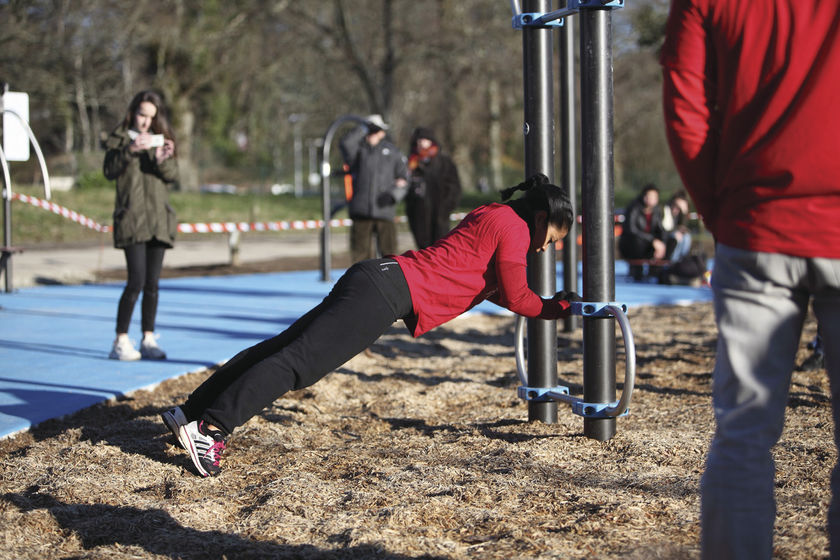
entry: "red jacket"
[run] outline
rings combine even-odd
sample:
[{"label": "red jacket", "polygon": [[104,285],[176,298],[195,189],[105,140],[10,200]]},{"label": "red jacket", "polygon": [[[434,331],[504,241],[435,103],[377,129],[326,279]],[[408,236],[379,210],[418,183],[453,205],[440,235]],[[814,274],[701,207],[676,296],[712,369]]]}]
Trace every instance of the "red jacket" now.
[{"label": "red jacket", "polygon": [[516,313],[533,318],[555,319],[564,315],[569,306],[568,301],[543,299],[528,288],[527,281],[527,254],[530,244],[530,233],[526,223],[509,205],[494,203],[474,209],[446,236],[430,247],[416,251],[409,251],[395,258],[406,276],[415,316],[405,322],[414,336],[418,336],[448,321],[487,299]]},{"label": "red jacket", "polygon": [[840,111],[835,104],[840,87],[840,4],[836,0],[673,0],[661,57],[664,76],[664,110],[669,143],[679,172],[703,219],[717,241],[736,248],[806,257],[840,258]]}]

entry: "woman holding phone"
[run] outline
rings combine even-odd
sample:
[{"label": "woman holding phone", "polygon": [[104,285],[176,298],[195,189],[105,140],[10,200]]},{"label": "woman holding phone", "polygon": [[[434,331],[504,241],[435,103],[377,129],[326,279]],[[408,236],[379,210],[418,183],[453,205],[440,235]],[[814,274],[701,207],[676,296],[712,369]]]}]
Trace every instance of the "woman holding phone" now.
[{"label": "woman holding phone", "polygon": [[[134,96],[123,121],[105,141],[106,151],[103,168],[105,177],[116,182],[116,191],[113,232],[115,247],[125,252],[127,268],[127,282],[118,305],[116,327],[116,336],[109,358],[118,360],[165,359],[166,355],[157,344],[154,330],[158,299],[158,285],[165,250],[173,246],[177,225],[175,213],[169,204],[169,190],[178,178],[174,137],[161,95],[146,89]],[[127,335],[134,307],[142,290],[143,294],[141,324],[143,334],[139,352]]]}]

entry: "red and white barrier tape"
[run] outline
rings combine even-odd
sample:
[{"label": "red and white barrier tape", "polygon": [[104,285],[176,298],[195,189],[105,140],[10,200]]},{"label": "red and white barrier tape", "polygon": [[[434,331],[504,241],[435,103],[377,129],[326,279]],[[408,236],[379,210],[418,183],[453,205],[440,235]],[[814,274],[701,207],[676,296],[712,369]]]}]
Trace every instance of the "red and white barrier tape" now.
[{"label": "red and white barrier tape", "polygon": [[[214,233],[260,231],[276,231],[297,230],[318,229],[324,226],[324,220],[296,220],[292,221],[256,222],[237,222],[185,223],[178,224],[178,233]],[[349,226],[353,221],[349,219],[334,219],[330,221],[330,227]]]},{"label": "red and white barrier tape", "polygon": [[[236,231],[242,232],[255,231],[259,232],[320,229],[324,226],[324,220],[293,220],[291,221],[252,222],[219,222],[197,223],[178,223],[177,230],[181,233],[230,233]],[[17,193],[13,193],[12,198],[52,212],[96,231],[106,233],[112,230],[111,226],[100,224],[90,218],[52,202],[32,196]],[[332,219],[329,223],[331,227],[351,226],[352,219]],[[452,219],[462,219],[464,214],[452,214]],[[401,222],[406,221],[406,217],[402,216],[396,219]]]},{"label": "red and white barrier tape", "polygon": [[[230,233],[236,231],[242,232],[255,231],[259,232],[320,229],[324,226],[324,220],[294,220],[292,221],[253,222],[220,222],[198,223],[178,223],[177,230],[181,233]],[[96,231],[106,233],[111,231],[111,226],[98,223],[94,220],[76,212],[51,202],[32,196],[17,193],[13,193],[11,198],[48,210]],[[351,226],[352,219],[332,219],[329,223],[331,227]],[[459,213],[450,215],[450,221],[460,221],[466,214]],[[616,214],[615,221],[620,224],[624,221],[624,215]],[[404,215],[395,219],[400,222],[408,221]],[[577,216],[577,222],[582,223],[582,216]],[[690,217],[696,220],[697,214],[691,213]]]},{"label": "red and white barrier tape", "polygon": [[[294,220],[292,221],[255,222],[220,222],[198,223],[179,223],[177,227],[179,233],[228,233],[236,231],[242,232],[255,231],[261,232],[270,231],[305,230],[322,228],[325,222],[321,220]],[[103,232],[110,232],[112,228],[108,225],[99,224],[94,220],[76,212],[51,202],[32,196],[12,192],[12,198],[48,210],[96,231]],[[331,227],[351,226],[352,219],[333,219],[329,222]],[[450,215],[450,221],[460,221],[465,216],[464,212]],[[615,222],[620,225],[624,220],[624,214],[616,214]],[[408,220],[404,215],[396,218],[397,222],[404,222]],[[688,216],[692,219],[699,219],[697,213],[693,212]],[[577,222],[582,224],[582,216],[577,216]]]},{"label": "red and white barrier tape", "polygon": [[67,208],[61,206],[52,202],[35,197],[17,193],[12,193],[12,200],[16,199],[21,201],[43,209],[48,210],[96,231],[103,232],[108,232],[112,230],[110,226],[100,224],[94,220]]}]

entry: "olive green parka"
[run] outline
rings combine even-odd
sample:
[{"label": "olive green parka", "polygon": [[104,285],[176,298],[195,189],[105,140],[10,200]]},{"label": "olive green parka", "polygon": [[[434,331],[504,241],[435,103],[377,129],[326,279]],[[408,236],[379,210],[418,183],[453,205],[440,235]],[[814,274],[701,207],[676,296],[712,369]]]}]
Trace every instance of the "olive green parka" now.
[{"label": "olive green parka", "polygon": [[105,178],[116,181],[115,209],[113,216],[113,229],[114,247],[119,248],[156,239],[172,248],[177,230],[176,215],[169,203],[169,190],[178,177],[177,164],[173,156],[158,164],[155,157],[155,148],[134,153],[129,150],[131,140],[123,124],[112,132],[105,143],[106,151],[103,167]]}]

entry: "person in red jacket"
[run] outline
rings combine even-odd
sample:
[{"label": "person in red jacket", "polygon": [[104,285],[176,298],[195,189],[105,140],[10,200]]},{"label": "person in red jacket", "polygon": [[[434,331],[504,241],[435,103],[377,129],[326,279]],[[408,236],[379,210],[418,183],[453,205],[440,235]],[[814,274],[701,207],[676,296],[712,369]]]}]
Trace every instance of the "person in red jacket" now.
[{"label": "person in red jacket", "polygon": [[239,353],[193,391],[185,403],[163,413],[161,418],[190,456],[202,477],[220,473],[219,460],[229,433],[288,391],[308,387],[370,345],[397,320],[402,319],[415,338],[466,311],[487,299],[516,313],[532,318],[555,319],[566,316],[574,295],[561,292],[546,300],[529,289],[527,282],[527,253],[541,252],[566,236],[574,216],[567,190],[548,183],[546,176],[538,175],[501,193],[504,201],[521,189],[526,194],[505,204],[494,203],[481,206],[466,216],[454,230],[429,248],[356,263],[339,279],[329,296],[282,333]]},{"label": "person in red jacket", "polygon": [[[774,496],[775,471],[771,451],[781,434],[794,361],[810,299],[825,341],[825,360],[834,394],[840,386],[840,216],[840,159],[836,154],[840,115],[833,105],[840,85],[840,3],[821,0],[764,0],[756,3],[733,0],[672,0],[662,53],[664,110],[670,148],[683,181],[716,244],[712,283],[719,336],[713,388],[716,429],[701,482],[701,549],[703,558],[769,558],[773,555]],[[835,467],[828,521],[832,557],[840,557],[840,468]],[[840,416],[836,398],[834,404],[835,434]]]}]

